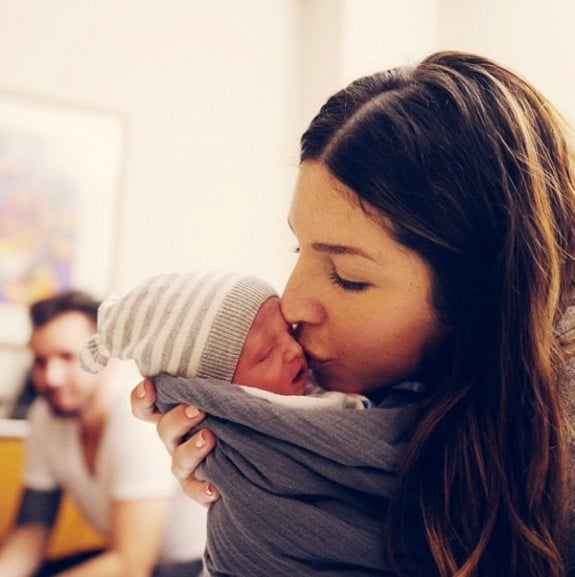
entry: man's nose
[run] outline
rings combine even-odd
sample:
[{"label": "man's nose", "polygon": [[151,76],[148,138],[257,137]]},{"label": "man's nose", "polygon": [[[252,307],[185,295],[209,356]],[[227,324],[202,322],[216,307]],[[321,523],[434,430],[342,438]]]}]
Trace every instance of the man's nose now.
[{"label": "man's nose", "polygon": [[46,362],[44,369],[44,381],[46,385],[52,387],[56,387],[61,386],[64,380],[65,376],[65,368],[64,364],[61,360],[57,359],[51,359]]}]

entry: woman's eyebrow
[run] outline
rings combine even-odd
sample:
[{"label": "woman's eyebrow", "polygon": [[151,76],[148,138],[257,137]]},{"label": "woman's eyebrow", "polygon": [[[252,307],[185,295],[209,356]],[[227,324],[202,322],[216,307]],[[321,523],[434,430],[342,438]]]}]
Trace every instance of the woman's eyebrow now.
[{"label": "woman's eyebrow", "polygon": [[334,244],[319,242],[314,242],[311,246],[315,251],[336,255],[348,255],[359,256],[375,262],[375,258],[362,249],[357,247],[345,245]]},{"label": "woman's eyebrow", "polygon": [[[314,242],[311,246],[316,251],[334,255],[350,255],[359,256],[375,262],[376,259],[360,248],[351,246],[318,242]],[[291,231],[295,232],[288,216],[287,223]]]}]

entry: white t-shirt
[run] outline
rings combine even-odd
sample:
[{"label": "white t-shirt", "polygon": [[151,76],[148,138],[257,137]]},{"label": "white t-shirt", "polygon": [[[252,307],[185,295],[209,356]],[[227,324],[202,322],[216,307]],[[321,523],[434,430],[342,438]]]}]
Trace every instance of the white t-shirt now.
[{"label": "white t-shirt", "polygon": [[113,499],[126,500],[166,496],[173,500],[158,561],[183,561],[200,558],[205,547],[207,510],[185,496],[171,472],[169,455],[158,436],[154,426],[138,419],[132,415],[129,400],[129,391],[133,386],[132,382],[129,388],[119,386],[112,406],[97,458],[96,470],[93,475],[87,470],[82,454],[77,421],[54,416],[47,402],[41,397],[34,402],[29,412],[30,434],[27,440],[24,480],[26,488],[40,490],[65,489],[91,524],[104,535],[110,534],[109,513]]}]

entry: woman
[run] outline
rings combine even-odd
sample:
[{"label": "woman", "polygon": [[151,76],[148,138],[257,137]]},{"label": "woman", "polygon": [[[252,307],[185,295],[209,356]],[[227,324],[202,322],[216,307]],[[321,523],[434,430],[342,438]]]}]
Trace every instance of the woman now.
[{"label": "woman", "polygon": [[[401,68],[359,79],[329,99],[302,138],[301,167],[289,219],[299,245],[299,258],[282,297],[282,313],[294,325],[319,383],[329,389],[366,394],[377,402],[404,379],[415,379],[424,384],[424,407],[402,456],[390,503],[380,511],[388,526],[386,542],[381,544],[398,575],[558,577],[570,573],[570,556],[572,377],[569,364],[574,324],[570,310],[575,273],[575,182],[572,153],[561,118],[537,91],[506,69],[480,56],[443,52],[432,55],[413,68]],[[217,441],[207,428],[181,443],[186,431],[203,420],[204,412],[181,405],[161,418],[157,428],[173,456],[174,471],[191,497],[207,503],[219,498],[216,487],[195,480],[191,474]],[[149,382],[133,391],[133,411],[143,418],[158,419],[150,408],[155,397]]]}]

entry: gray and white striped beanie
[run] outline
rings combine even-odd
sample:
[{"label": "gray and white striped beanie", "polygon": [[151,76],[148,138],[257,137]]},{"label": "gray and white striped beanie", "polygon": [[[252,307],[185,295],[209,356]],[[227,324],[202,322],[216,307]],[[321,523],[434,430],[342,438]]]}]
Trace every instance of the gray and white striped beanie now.
[{"label": "gray and white striped beanie", "polygon": [[246,336],[257,313],[264,302],[277,293],[269,284],[253,276],[236,273],[208,271],[210,272],[180,274],[176,273],[154,276],[127,293],[111,296],[101,304],[98,311],[97,332],[80,352],[80,362],[87,371],[95,373],[103,369],[111,357],[134,360],[143,376],[154,376],[162,372],[177,376],[188,377],[217,378],[231,382]]}]

